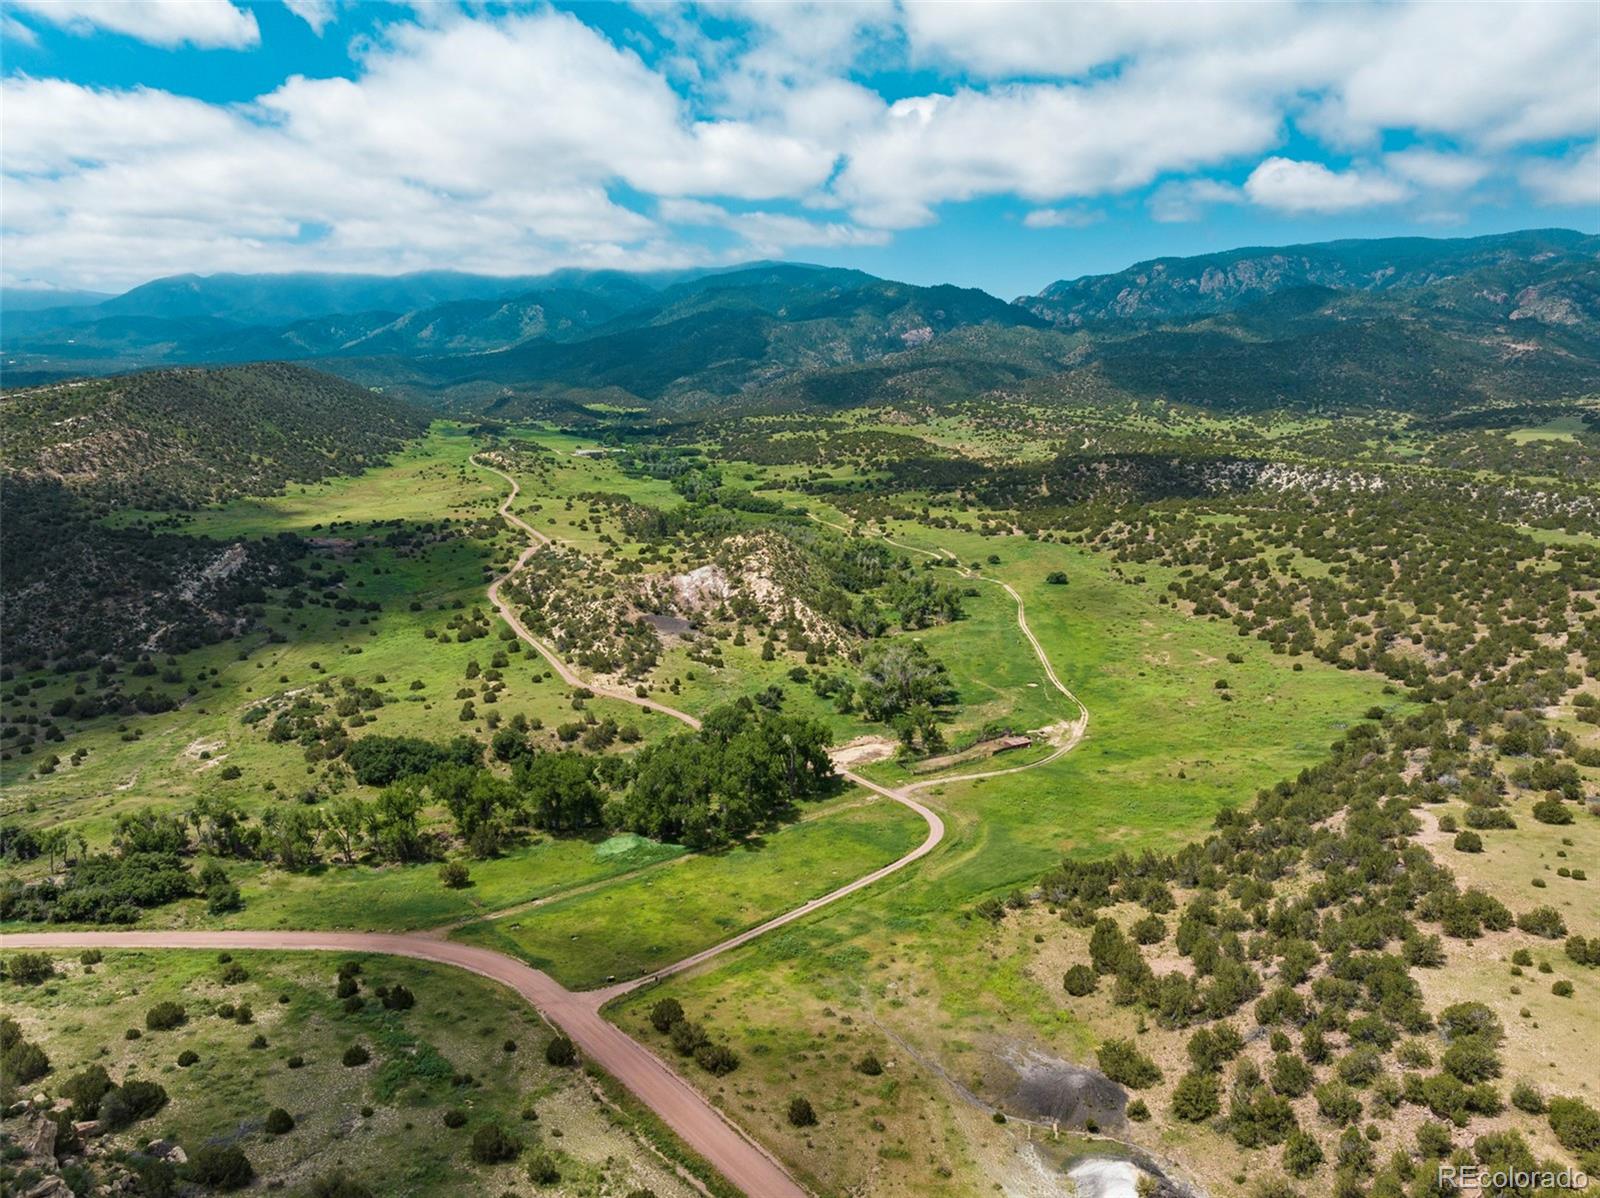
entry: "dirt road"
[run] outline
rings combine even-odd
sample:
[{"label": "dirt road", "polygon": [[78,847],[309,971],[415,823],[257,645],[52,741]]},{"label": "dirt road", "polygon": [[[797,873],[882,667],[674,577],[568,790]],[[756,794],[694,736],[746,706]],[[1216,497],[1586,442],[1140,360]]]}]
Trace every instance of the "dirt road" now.
[{"label": "dirt road", "polygon": [[268,931],[110,931],[25,934],[3,937],[5,949],[40,948],[60,949],[103,948],[290,950],[374,953],[404,956],[463,968],[509,986],[578,1044],[584,1056],[620,1081],[733,1185],[758,1198],[806,1198],[806,1192],[770,1154],[714,1108],[665,1062],[600,1015],[597,993],[568,991],[548,975],[496,951],[417,934]]}]

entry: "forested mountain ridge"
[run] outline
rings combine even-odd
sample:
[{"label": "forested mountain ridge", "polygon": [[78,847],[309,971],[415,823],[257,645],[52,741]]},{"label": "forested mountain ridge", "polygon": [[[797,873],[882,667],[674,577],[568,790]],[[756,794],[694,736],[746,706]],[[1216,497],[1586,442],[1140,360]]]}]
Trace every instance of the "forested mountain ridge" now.
[{"label": "forested mountain ridge", "polygon": [[1340,241],[1284,247],[1249,247],[1214,254],[1146,260],[1119,272],[1057,281],[1036,294],[1014,301],[1060,328],[1121,322],[1162,323],[1231,312],[1280,293],[1310,287],[1337,293],[1379,293],[1415,303],[1425,298],[1494,319],[1546,319],[1565,324],[1576,316],[1574,309],[1551,310],[1545,291],[1561,296],[1592,321],[1600,311],[1595,299],[1600,237],[1553,228],[1464,239],[1401,238]]},{"label": "forested mountain ridge", "polygon": [[922,287],[889,282],[855,271],[778,264],[699,279],[666,290],[653,300],[575,340],[532,339],[503,352],[432,360],[417,365],[425,376],[443,384],[482,379],[510,383],[540,380],[591,389],[617,387],[640,399],[689,406],[736,394],[796,371],[869,362],[926,345],[958,330],[1041,326],[1032,314],[976,290],[946,286]]},{"label": "forested mountain ridge", "polygon": [[394,400],[319,371],[284,363],[259,363],[215,369],[184,368],[51,385],[7,393],[0,402],[6,425],[0,459],[8,475],[51,481],[101,505],[159,508],[192,506],[237,495],[273,493],[290,481],[312,481],[337,474],[357,473],[423,431],[425,419]]},{"label": "forested mountain ridge", "polygon": [[[383,387],[422,405],[457,412],[523,416],[589,404],[693,411],[949,401],[1023,385],[1115,400],[1157,398],[1224,409],[1388,407],[1435,413],[1504,402],[1558,402],[1600,393],[1600,237],[1569,230],[1532,230],[1480,238],[1347,241],[1152,260],[1122,272],[1064,281],[1010,304],[975,289],[897,283],[852,269],[761,262],[718,272],[643,275],[569,270],[538,279],[412,276],[390,281],[281,276],[161,280],[92,308],[8,314],[4,340],[12,380],[41,379],[168,363],[285,359],[311,362],[365,386]],[[409,309],[381,305],[452,289],[473,294]],[[333,313],[319,311],[340,298],[375,306]],[[292,310],[303,315],[276,325],[267,318]],[[259,289],[259,312],[246,302]]]}]

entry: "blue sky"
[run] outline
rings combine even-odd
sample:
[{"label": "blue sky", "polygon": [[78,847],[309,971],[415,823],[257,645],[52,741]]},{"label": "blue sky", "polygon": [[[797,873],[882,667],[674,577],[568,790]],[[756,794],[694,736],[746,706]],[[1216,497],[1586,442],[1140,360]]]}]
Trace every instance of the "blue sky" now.
[{"label": "blue sky", "polygon": [[874,0],[858,4],[356,4],[330,0],[9,0],[3,11],[3,271],[6,284],[120,289],[165,273],[317,269],[386,272],[433,268],[524,274],[570,265],[650,269],[778,257],[845,265],[916,282],[954,281],[1010,297],[1068,276],[1117,269],[1140,259],[1249,245],[1388,235],[1457,236],[1550,224],[1600,230],[1600,7],[1592,4],[967,4]]}]

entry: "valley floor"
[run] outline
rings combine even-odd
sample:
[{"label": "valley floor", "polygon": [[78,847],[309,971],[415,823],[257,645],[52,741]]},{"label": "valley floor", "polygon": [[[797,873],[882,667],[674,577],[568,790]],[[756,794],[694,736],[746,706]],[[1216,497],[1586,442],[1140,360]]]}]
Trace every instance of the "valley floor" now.
[{"label": "valley floor", "polygon": [[[734,844],[705,851],[621,832],[533,832],[470,862],[441,804],[420,813],[435,856],[466,861],[468,885],[452,885],[434,862],[228,860],[243,907],[217,911],[199,894],[140,912],[136,931],[5,924],[6,955],[41,945],[56,953],[57,980],[9,990],[7,1005],[62,1075],[100,1058],[112,1073],[165,1078],[172,1104],[156,1126],[179,1141],[237,1140],[271,1182],[299,1186],[345,1153],[383,1193],[462,1193],[515,1184],[534,1150],[554,1158],[563,1192],[687,1194],[697,1183],[761,1194],[965,1195],[992,1187],[1020,1196],[1067,1193],[1066,1170],[1083,1155],[1118,1151],[1220,1198],[1237,1194],[1268,1157],[1166,1112],[1188,1038],[1101,992],[1071,999],[1061,977],[1089,951],[1089,931],[1034,901],[1040,877],[1059,863],[1170,853],[1202,838],[1218,816],[1317,766],[1354,725],[1404,718],[1407,698],[1381,673],[1275,649],[1233,621],[1172,600],[1194,569],[1119,556],[1102,545],[976,525],[969,504],[904,487],[888,505],[860,497],[880,473],[869,459],[816,468],[724,457],[716,466],[796,528],[857,546],[887,543],[922,576],[961,593],[962,618],[893,631],[944,665],[952,691],[937,746],[852,764],[836,793]],[[221,799],[260,822],[380,790],[355,783],[310,742],[267,734],[300,697],[377,689],[385,701],[359,712],[353,735],[492,738],[516,719],[537,751],[555,752],[604,724],[614,733],[586,751],[605,771],[743,695],[821,722],[836,743],[900,744],[905,728],[841,707],[814,682],[853,665],[847,652],[808,656],[751,616],[704,615],[705,635],[666,634],[658,662],[639,676],[581,665],[591,641],[529,630],[496,589],[548,537],[594,572],[539,574],[553,602],[613,610],[639,575],[670,580],[706,563],[687,542],[642,531],[640,510],[676,512],[682,496],[581,435],[535,427],[507,430],[483,470],[484,439],[442,423],[396,461],[361,475],[171,517],[123,511],[115,521],[171,519],[187,533],[237,541],[292,532],[312,539],[353,606],[264,604],[269,627],[161,662],[147,683],[175,705],[161,714],[72,720],[55,769],[38,769],[47,741],[0,761],[7,825],[66,829],[106,849],[139,811],[179,814]],[[1516,947],[1567,973],[1550,946],[1513,930],[1510,938],[1457,946],[1423,986],[1430,1009],[1471,998],[1491,1005],[1509,1030],[1505,1070],[1566,1094],[1591,1087],[1595,972],[1576,970],[1576,1002],[1497,981]],[[1469,875],[1517,909],[1555,901],[1572,932],[1599,937],[1580,864],[1599,865],[1592,826],[1554,830],[1532,819],[1530,796],[1511,805],[1527,835],[1495,840]],[[1164,1070],[1150,1123],[1125,1118],[1128,1095],[1092,1069],[1097,1046],[1117,1035],[1136,1041]],[[359,955],[365,976],[416,991],[411,1016],[337,1006],[330,962],[309,950]],[[546,1028],[496,987],[440,963],[510,986],[655,1114],[543,1060]],[[84,689],[87,678],[40,673],[5,691],[7,722],[34,721]],[[738,1058],[731,1072],[701,1066],[653,1018],[665,999]],[[522,1137],[523,1161],[453,1173],[466,1134],[492,1123]],[[266,1049],[215,1012],[240,998],[216,979],[217,951],[239,956]],[[168,994],[195,1009],[190,1031],[116,1041]],[[1416,842],[1461,871],[1439,817],[1465,818],[1469,803],[1426,808]],[[1489,1126],[1526,1132],[1542,1154],[1563,1151],[1544,1126],[1511,1112]],[[7,870],[17,884],[50,878],[70,845]],[[994,432],[936,424],[921,430],[931,444],[973,445]],[[375,1043],[373,1067],[356,1072],[330,1063],[356,1037]],[[282,1103],[296,1132],[274,1139],[255,1120]],[[1071,1098],[1083,1086],[1112,1086],[1097,1117]],[[200,1056],[185,1073],[155,1053],[183,1042]],[[69,953],[96,944],[109,950],[92,972]],[[736,537],[766,519],[732,510]],[[791,606],[810,593],[781,574]],[[1574,744],[1600,739],[1572,716]],[[466,1132],[441,1121],[460,1105]],[[308,1072],[289,1078],[291,1049]]]}]

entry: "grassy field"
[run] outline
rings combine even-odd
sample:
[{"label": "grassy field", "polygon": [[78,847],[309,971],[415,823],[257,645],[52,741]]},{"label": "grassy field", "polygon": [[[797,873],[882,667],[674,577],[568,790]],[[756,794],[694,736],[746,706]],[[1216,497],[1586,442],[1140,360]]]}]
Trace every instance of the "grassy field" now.
[{"label": "grassy field", "polygon": [[202,900],[187,900],[159,912],[163,926],[250,928],[345,928],[365,930],[419,930],[475,919],[479,915],[596,884],[679,857],[684,849],[628,835],[537,836],[495,858],[470,862],[470,883],[461,889],[444,886],[435,863],[408,866],[326,863],[309,871],[293,872],[254,862],[234,866],[233,875],[248,897],[243,910],[225,915],[209,915]]},{"label": "grassy field", "polygon": [[[31,1088],[53,1094],[65,1079],[90,1064],[101,1064],[117,1083],[134,1077],[159,1082],[171,1099],[159,1113],[109,1140],[130,1147],[158,1136],[174,1140],[190,1153],[210,1142],[241,1147],[266,1188],[298,1187],[341,1166],[384,1195],[476,1195],[527,1186],[521,1162],[490,1166],[473,1163],[468,1148],[476,1128],[492,1122],[558,1159],[562,1194],[625,1193],[636,1186],[683,1198],[693,1193],[639,1137],[630,1117],[598,1103],[583,1072],[546,1065],[542,1049],[552,1033],[514,994],[464,971],[394,958],[239,952],[231,960],[249,976],[229,983],[215,952],[117,952],[90,968],[58,955],[58,976],[36,987],[6,986],[5,1010],[46,1053],[54,1068]],[[188,1014],[184,1026],[125,1039],[124,1029],[145,1027],[145,1011],[161,1001],[177,1001]],[[335,994],[337,966],[348,959],[359,963],[364,1009],[352,1014]],[[412,1010],[387,1012],[375,996],[377,986],[404,986],[416,996]],[[296,1126],[280,1136],[264,1130],[266,1115],[276,1106],[288,1111]],[[372,1061],[359,1067],[344,1067],[340,1057],[354,1043],[367,1047]],[[248,1025],[223,1015],[224,1005],[253,1010]],[[455,1109],[466,1117],[462,1127],[447,1127],[444,1114]],[[183,1068],[176,1061],[187,1050],[199,1058]]]},{"label": "grassy field", "polygon": [[680,959],[842,885],[904,854],[921,841],[927,829],[920,818],[898,804],[857,794],[833,801],[837,809],[719,852],[697,854],[599,889],[549,902],[524,915],[473,923],[457,932],[454,937],[513,953],[573,988],[592,988],[612,979],[631,979]]}]

